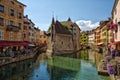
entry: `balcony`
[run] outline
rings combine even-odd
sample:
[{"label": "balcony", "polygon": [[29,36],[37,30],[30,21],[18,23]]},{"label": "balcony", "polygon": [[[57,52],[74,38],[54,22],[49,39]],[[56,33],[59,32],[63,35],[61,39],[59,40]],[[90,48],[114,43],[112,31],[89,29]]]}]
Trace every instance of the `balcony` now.
[{"label": "balcony", "polygon": [[20,29],[20,27],[13,25],[7,25],[6,31],[11,31],[18,32]]}]

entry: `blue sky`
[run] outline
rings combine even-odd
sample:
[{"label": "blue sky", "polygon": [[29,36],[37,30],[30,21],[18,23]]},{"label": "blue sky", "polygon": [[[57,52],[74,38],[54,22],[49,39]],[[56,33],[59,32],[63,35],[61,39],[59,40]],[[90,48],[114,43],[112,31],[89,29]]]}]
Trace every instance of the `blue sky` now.
[{"label": "blue sky", "polygon": [[94,28],[100,24],[98,22],[102,20],[107,20],[109,16],[110,17],[111,17],[111,13],[114,1],[115,0],[36,0],[38,1],[32,0],[18,0],[28,6],[25,9],[25,15],[27,14],[29,17],[36,25],[37,26],[42,30],[47,30],[51,23],[52,17],[54,13],[55,20],[56,19],[60,21],[64,21],[68,19],[69,16],[71,18],[73,22],[75,22],[79,25],[82,30],[86,30],[89,29],[87,30]]}]

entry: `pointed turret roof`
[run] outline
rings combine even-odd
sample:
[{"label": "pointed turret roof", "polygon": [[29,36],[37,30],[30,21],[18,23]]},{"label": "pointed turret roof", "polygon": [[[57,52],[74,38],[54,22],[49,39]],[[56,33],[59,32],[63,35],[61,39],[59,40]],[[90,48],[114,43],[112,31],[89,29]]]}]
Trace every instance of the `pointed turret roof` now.
[{"label": "pointed turret roof", "polygon": [[71,21],[71,18],[69,16],[68,21]]},{"label": "pointed turret roof", "polygon": [[52,24],[50,25],[54,25],[55,23],[54,16],[52,19]]}]

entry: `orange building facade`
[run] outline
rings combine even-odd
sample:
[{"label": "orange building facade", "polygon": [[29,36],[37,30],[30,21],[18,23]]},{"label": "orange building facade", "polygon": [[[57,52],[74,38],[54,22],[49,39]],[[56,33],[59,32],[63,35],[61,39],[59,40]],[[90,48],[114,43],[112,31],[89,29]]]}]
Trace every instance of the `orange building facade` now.
[{"label": "orange building facade", "polygon": [[95,30],[95,45],[98,45],[100,42],[100,27],[97,27]]},{"label": "orange building facade", "polygon": [[24,13],[24,9],[25,5],[16,0],[0,0],[0,37],[1,35],[0,40],[4,41],[2,40],[7,41],[23,41],[23,37],[22,33],[23,29],[23,19],[24,21],[23,17]]}]

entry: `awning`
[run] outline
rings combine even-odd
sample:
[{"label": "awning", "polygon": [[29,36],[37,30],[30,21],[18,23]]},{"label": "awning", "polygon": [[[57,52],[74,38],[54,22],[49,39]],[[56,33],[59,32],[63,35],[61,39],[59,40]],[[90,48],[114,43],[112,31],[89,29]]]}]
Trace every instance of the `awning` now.
[{"label": "awning", "polygon": [[13,46],[28,46],[28,42],[22,41],[0,41],[0,47]]},{"label": "awning", "polygon": [[28,46],[31,46],[32,47],[36,45],[32,44],[28,44]]},{"label": "awning", "polygon": [[101,45],[105,43],[103,42],[101,42],[96,45]]},{"label": "awning", "polygon": [[108,45],[109,48],[110,46],[118,44],[120,42],[113,42],[109,44]]}]

